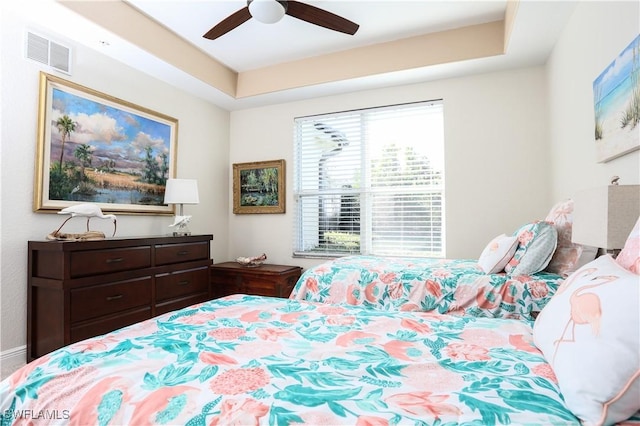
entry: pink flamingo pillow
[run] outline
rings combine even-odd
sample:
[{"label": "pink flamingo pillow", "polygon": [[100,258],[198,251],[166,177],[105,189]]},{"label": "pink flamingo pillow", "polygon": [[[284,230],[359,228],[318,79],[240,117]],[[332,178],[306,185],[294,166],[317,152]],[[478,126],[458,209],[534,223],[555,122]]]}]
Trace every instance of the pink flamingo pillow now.
[{"label": "pink flamingo pillow", "polygon": [[617,257],[616,260],[621,266],[636,274],[640,274],[640,217],[631,232],[622,250]]},{"label": "pink flamingo pillow", "polygon": [[605,255],[583,266],[568,277],[539,315],[534,325],[534,341],[555,373],[567,406],[585,425],[607,425],[626,420],[640,409],[640,277],[623,268],[609,255]]}]

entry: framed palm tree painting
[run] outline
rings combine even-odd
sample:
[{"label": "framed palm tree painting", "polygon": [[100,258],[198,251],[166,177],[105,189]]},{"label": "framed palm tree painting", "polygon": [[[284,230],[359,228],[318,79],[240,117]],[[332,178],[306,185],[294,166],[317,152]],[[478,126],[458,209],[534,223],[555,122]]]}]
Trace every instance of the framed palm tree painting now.
[{"label": "framed palm tree painting", "polygon": [[174,118],[57,77],[41,72],[40,77],[39,111],[34,198],[34,211],[47,212],[60,209],[79,202],[96,204],[106,211],[136,214],[173,214],[175,206],[163,204],[166,180],[175,177],[178,121]]}]

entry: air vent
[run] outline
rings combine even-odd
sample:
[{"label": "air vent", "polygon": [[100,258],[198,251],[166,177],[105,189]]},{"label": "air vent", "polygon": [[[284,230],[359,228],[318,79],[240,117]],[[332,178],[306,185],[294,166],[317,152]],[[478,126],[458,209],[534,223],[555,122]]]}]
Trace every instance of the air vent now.
[{"label": "air vent", "polygon": [[27,58],[47,65],[59,71],[67,74],[71,74],[71,48],[50,40],[47,38],[32,32],[27,32],[26,43],[26,56]]}]

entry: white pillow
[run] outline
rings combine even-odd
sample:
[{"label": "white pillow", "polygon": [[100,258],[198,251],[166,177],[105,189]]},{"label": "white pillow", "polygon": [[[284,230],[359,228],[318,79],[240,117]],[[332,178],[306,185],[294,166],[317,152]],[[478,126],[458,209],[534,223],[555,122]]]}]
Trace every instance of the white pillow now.
[{"label": "white pillow", "polygon": [[552,367],[567,405],[584,424],[602,424],[607,425],[626,420],[640,409],[640,278],[617,264],[610,255],[604,255],[587,264],[569,276],[541,312],[534,325],[534,341]]},{"label": "white pillow", "polygon": [[503,234],[492,239],[484,249],[479,257],[478,264],[485,273],[490,274],[498,273],[503,271],[505,266],[513,256],[518,246],[518,240],[516,236],[508,236]]}]

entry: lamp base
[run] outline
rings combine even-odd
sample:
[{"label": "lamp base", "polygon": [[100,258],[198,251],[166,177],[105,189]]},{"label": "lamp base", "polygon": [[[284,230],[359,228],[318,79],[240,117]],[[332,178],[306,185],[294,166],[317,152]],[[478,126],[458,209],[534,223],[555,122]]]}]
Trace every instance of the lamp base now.
[{"label": "lamp base", "polygon": [[187,236],[191,235],[191,232],[186,224],[182,223],[179,227],[178,225],[171,235],[175,236]]}]

